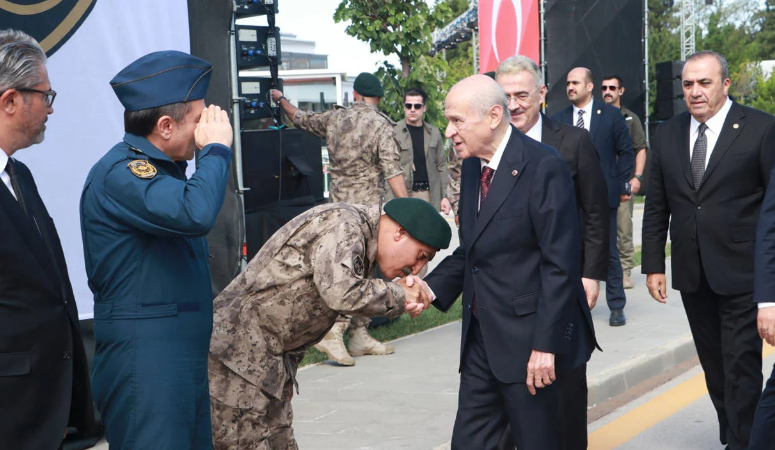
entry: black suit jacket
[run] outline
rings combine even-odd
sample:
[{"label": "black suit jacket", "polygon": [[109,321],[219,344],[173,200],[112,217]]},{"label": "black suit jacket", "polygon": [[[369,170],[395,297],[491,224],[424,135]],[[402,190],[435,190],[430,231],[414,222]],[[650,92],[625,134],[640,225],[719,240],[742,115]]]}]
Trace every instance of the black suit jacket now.
[{"label": "black suit jacket", "polygon": [[669,226],[672,245],[672,288],[691,294],[699,289],[701,267],[713,291],[722,295],[738,295],[752,292],[754,279],[754,246],[756,230],[763,198],[775,160],[775,117],[760,111],[733,103],[711,156],[698,191],[694,189],[690,164],[689,137],[690,113],[683,113],[660,125],[652,142],[650,174],[643,220],[643,273],[665,273],[665,244]]},{"label": "black suit jacket", "polygon": [[594,344],[591,318],[580,279],[578,254],[580,238],[578,221],[566,219],[577,214],[571,178],[566,164],[553,149],[526,137],[512,126],[512,133],[492,182],[487,198],[477,215],[481,164],[479,158],[468,158],[462,165],[460,204],[460,246],[425,278],[437,297],[433,305],[446,312],[463,291],[463,321],[461,359],[470,325],[472,299],[476,296],[479,321],[492,373],[503,383],[525,382],[528,360],[533,350],[555,353],[558,373],[588,361]]},{"label": "black suit jacket", "polygon": [[35,221],[23,214],[22,209],[5,185],[0,186],[0,311],[0,447],[17,450],[57,449],[68,425],[90,434],[96,432],[86,356],[79,330],[78,314],[60,242],[53,222],[40,198],[31,173],[24,164],[16,161],[18,180]]},{"label": "black suit jacket", "polygon": [[[593,99],[590,127],[589,133],[600,158],[602,169],[607,182],[609,207],[614,208],[618,207],[620,203],[620,196],[625,194],[625,183],[630,181],[634,165],[634,155],[631,137],[621,110]],[[573,105],[555,114],[552,118],[558,122],[574,126],[576,121],[573,115]]]},{"label": "black suit jacket", "polygon": [[601,168],[600,160],[588,132],[584,129],[557,122],[542,114],[542,131],[541,138],[543,143],[557,149],[567,164],[573,180],[581,227],[581,273],[583,277],[598,280],[605,281],[608,273],[610,217],[605,177]]}]

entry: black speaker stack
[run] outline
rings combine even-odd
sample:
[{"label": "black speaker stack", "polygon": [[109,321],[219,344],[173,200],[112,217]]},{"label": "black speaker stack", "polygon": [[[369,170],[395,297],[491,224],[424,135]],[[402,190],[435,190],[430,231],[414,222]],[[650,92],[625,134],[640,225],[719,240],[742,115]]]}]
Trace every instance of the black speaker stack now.
[{"label": "black speaker stack", "polygon": [[664,61],[656,64],[657,97],[657,101],[655,113],[655,120],[660,121],[667,120],[678,114],[687,111],[687,107],[684,99],[681,79],[683,66],[683,61]]},{"label": "black speaker stack", "polygon": [[[236,18],[266,16],[268,26],[236,25],[235,30],[237,65],[240,70],[268,67],[270,77],[239,76],[236,94],[239,98],[242,169],[244,192],[245,222],[247,259],[251,259],[274,233],[292,218],[311,207],[325,202],[323,185],[322,152],[322,142],[319,137],[298,129],[290,129],[282,125],[282,109],[271,101],[270,89],[283,90],[283,82],[277,74],[282,61],[280,29],[274,25],[278,11],[278,0],[236,0]],[[274,125],[267,129],[249,130],[255,119],[271,119]]]}]

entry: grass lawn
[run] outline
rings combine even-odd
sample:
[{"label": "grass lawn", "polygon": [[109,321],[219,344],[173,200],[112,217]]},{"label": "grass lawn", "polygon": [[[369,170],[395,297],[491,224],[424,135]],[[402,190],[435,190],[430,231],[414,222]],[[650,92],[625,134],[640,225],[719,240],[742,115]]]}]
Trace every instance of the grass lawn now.
[{"label": "grass lawn", "polygon": [[[459,298],[447,313],[443,313],[434,307],[432,307],[416,319],[411,319],[408,315],[404,314],[398,319],[389,323],[369,330],[371,335],[376,339],[380,341],[387,341],[394,340],[401,337],[413,334],[451,322],[462,319],[462,303]],[[301,362],[300,367],[305,365],[318,363],[328,360],[327,356],[323,353],[311,347]],[[348,343],[348,334],[345,334],[345,343]]]}]

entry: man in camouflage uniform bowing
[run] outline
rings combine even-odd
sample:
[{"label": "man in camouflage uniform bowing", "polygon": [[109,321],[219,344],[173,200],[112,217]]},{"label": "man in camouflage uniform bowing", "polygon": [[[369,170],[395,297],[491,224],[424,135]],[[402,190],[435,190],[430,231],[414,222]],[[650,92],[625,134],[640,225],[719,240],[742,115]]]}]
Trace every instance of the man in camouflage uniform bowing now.
[{"label": "man in camouflage uniform bowing", "polygon": [[[382,180],[385,179],[396,197],[408,197],[400,161],[400,148],[395,138],[394,122],[378,110],[379,101],[384,95],[384,90],[379,80],[372,74],[362,73],[355,79],[353,96],[355,103],[349,108],[336,107],[322,113],[300,111],[286,99],[280,91],[272,90],[271,94],[274,101],[279,104],[296,127],[312,133],[326,140],[329,154],[330,191],[330,201],[364,205],[379,205],[383,194]],[[320,343],[316,347],[338,363],[348,366],[355,365],[352,356],[389,354],[394,352],[393,346],[383,344],[371,337],[367,331],[369,320],[361,317],[348,318],[343,316]],[[349,354],[343,343],[343,334],[350,325],[350,337]]]},{"label": "man in camouflage uniform bowing", "polygon": [[377,263],[385,275],[392,279],[409,272],[416,275],[439,249],[448,247],[452,232],[446,222],[429,203],[419,199],[401,198],[387,202],[383,216],[379,207],[337,203],[316,207],[296,217],[271,237],[244,271],[214,301],[214,328],[211,342],[209,367],[213,437],[216,450],[259,449],[274,450],[297,449],[297,444],[293,436],[291,402],[297,367],[307,349],[322,338],[334,324],[341,313],[364,317],[377,316],[397,317],[405,311],[416,317],[431,302],[421,288],[425,283],[411,276],[394,283],[371,277]]}]

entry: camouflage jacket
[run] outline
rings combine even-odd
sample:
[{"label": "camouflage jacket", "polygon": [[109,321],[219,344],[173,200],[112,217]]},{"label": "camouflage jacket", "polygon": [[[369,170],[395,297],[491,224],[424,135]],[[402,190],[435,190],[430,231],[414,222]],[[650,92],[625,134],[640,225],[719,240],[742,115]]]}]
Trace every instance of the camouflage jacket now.
[{"label": "camouflage jacket", "polygon": [[[448,164],[449,180],[447,188],[447,197],[450,201],[454,214],[458,215],[458,206],[460,194],[460,184],[462,161],[458,158],[457,151],[453,148],[448,149]],[[448,140],[448,144],[451,146],[451,141]]]},{"label": "camouflage jacket", "polygon": [[[280,400],[284,383],[294,376],[295,366],[305,350],[319,341],[332,326],[340,313],[361,316],[379,316],[396,317],[404,311],[405,295],[403,289],[395,283],[367,278],[376,268],[377,235],[380,213],[379,205],[368,207],[338,203],[319,206],[296,217],[274,234],[244,270],[214,301],[214,325],[210,349],[211,367],[220,362],[241,379]],[[214,382],[211,375],[211,395],[219,399],[227,392],[239,392],[232,384],[235,377],[222,377],[223,382]]]},{"label": "camouflage jacket", "polygon": [[329,156],[329,170],[331,177],[329,189],[331,202],[340,202],[370,205],[376,205],[380,203],[383,191],[382,179],[390,179],[403,173],[400,164],[400,148],[395,138],[394,123],[375,107],[360,101],[349,108],[338,108],[320,113],[313,113],[302,111],[296,112],[293,118],[294,126],[326,139]]}]

